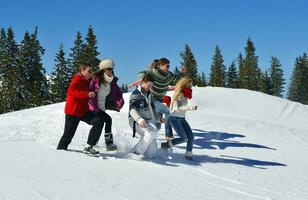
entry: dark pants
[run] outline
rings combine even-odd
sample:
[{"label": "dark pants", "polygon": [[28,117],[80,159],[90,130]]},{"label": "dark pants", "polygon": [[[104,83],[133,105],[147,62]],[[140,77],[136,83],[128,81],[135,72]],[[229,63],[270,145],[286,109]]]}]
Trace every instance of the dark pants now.
[{"label": "dark pants", "polygon": [[103,127],[104,122],[98,114],[94,112],[87,112],[84,116],[80,117],[70,115],[66,115],[65,118],[65,126],[63,135],[60,140],[57,149],[62,149],[66,150],[71,142],[72,138],[73,138],[77,128],[80,121],[83,121],[90,125],[93,125],[89,133],[87,144],[91,145],[95,145],[98,141]]},{"label": "dark pants", "polygon": [[[105,143],[108,144],[112,144],[113,142],[113,136],[111,132],[112,126],[112,118],[105,112],[101,110],[98,113],[97,111],[98,116],[102,119],[103,123],[105,123]],[[98,142],[101,134],[98,137],[97,143]]]},{"label": "dark pants", "polygon": [[101,118],[105,124],[105,133],[111,133],[112,123],[112,118],[105,112],[101,110],[98,112],[98,114]]}]

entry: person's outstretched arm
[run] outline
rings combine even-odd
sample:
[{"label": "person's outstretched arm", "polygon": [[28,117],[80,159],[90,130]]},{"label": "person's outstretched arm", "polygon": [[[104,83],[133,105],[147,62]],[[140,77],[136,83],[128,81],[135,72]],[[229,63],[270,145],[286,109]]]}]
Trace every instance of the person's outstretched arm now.
[{"label": "person's outstretched arm", "polygon": [[132,83],[128,85],[128,89],[130,89],[135,86],[140,84],[142,80],[140,79],[138,80],[137,80]]}]

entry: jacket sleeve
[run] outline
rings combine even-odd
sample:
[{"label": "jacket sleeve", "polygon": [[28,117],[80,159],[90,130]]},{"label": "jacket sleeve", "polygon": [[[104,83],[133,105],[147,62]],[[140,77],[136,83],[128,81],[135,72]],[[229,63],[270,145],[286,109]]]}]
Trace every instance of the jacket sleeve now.
[{"label": "jacket sleeve", "polygon": [[89,92],[95,92],[97,94],[99,90],[99,85],[100,87],[99,82],[97,79],[92,79],[90,82],[89,88]]},{"label": "jacket sleeve", "polygon": [[138,113],[135,109],[132,108],[130,111],[130,116],[139,124],[144,120]]},{"label": "jacket sleeve", "polygon": [[174,91],[175,90],[175,86],[171,85],[168,86],[168,91]]},{"label": "jacket sleeve", "polygon": [[148,70],[144,70],[146,71],[142,71],[138,73],[139,80],[140,79],[142,79],[145,75],[150,73],[150,71]]},{"label": "jacket sleeve", "polygon": [[68,95],[72,96],[76,98],[83,99],[87,99],[88,97],[89,90],[87,89],[83,89],[82,85],[83,83],[83,82],[75,78],[74,77],[69,87],[68,91]]},{"label": "jacket sleeve", "polygon": [[129,87],[133,87],[141,83],[141,79],[139,79],[135,81],[129,85]]},{"label": "jacket sleeve", "polygon": [[137,107],[138,101],[134,99],[130,99],[129,106],[130,104],[130,109],[129,113],[132,118],[139,124],[144,120],[138,113],[137,111]]},{"label": "jacket sleeve", "polygon": [[94,92],[97,94],[99,90],[100,84],[99,80],[94,80],[94,84],[93,82],[94,86],[93,84],[94,90]]},{"label": "jacket sleeve", "polygon": [[169,79],[169,85],[176,85],[176,84],[180,78],[180,75],[179,74],[175,74],[169,71],[169,75],[168,73]]},{"label": "jacket sleeve", "polygon": [[170,85],[176,85],[176,84],[179,80],[187,75],[185,72],[181,72],[177,73],[173,74],[175,73],[170,72],[171,78]]}]

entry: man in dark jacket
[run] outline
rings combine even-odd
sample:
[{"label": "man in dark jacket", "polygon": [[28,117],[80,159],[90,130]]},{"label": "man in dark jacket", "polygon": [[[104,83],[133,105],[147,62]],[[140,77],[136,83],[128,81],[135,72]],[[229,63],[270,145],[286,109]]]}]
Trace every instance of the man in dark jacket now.
[{"label": "man in dark jacket", "polygon": [[141,136],[139,142],[135,145],[134,150],[136,154],[144,155],[147,157],[153,157],[157,150],[157,144],[155,138],[158,131],[158,127],[160,123],[159,115],[157,114],[151,92],[150,91],[152,88],[154,80],[148,73],[142,77],[141,85],[131,94],[129,104],[129,125],[133,130],[134,134],[137,133]]},{"label": "man in dark jacket", "polygon": [[93,112],[89,111],[88,104],[89,97],[95,97],[95,92],[89,92],[89,87],[90,79],[92,75],[92,69],[90,65],[86,64],[80,64],[80,71],[74,75],[68,88],[67,92],[67,96],[65,108],[65,126],[63,135],[60,140],[57,149],[60,150],[67,150],[68,146],[70,143],[75,133],[77,128],[80,121],[84,121],[88,124],[93,125],[89,133],[87,144],[89,145],[84,150],[85,153],[95,154],[98,153],[93,147],[97,142],[103,127],[103,120],[97,115]]}]

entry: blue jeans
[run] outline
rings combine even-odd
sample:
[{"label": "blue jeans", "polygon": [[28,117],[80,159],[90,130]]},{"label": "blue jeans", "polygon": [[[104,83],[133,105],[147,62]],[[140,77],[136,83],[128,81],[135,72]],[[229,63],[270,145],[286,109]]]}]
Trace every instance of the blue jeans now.
[{"label": "blue jeans", "polygon": [[167,106],[162,103],[161,101],[155,100],[154,102],[157,113],[159,114],[161,113],[165,115],[164,118],[165,116],[165,136],[168,137],[172,137],[173,135],[172,128],[169,121],[170,112]]},{"label": "blue jeans", "polygon": [[176,138],[172,140],[172,144],[175,145],[182,143],[187,142],[186,149],[188,151],[192,151],[194,139],[194,136],[190,126],[189,125],[185,118],[170,116],[169,119],[170,123],[172,127],[180,137],[181,138]]}]

